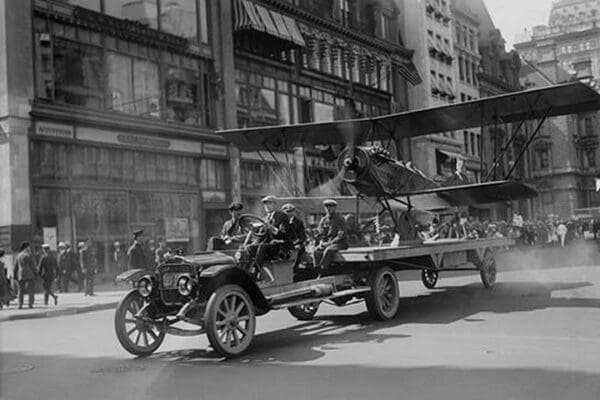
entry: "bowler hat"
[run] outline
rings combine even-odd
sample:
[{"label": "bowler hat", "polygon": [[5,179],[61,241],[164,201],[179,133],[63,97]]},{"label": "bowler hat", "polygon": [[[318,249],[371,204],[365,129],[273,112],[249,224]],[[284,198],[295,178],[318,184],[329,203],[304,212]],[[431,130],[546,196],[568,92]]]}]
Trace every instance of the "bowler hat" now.
[{"label": "bowler hat", "polygon": [[237,202],[233,202],[229,205],[228,209],[231,211],[240,211],[243,209],[243,205],[241,203]]},{"label": "bowler hat", "polygon": [[326,206],[330,205],[335,206],[337,206],[337,202],[333,199],[327,199],[323,201],[323,204]]},{"label": "bowler hat", "polygon": [[134,238],[139,236],[142,235],[143,235],[144,230],[142,229],[138,229],[140,230],[133,231],[133,234]]}]

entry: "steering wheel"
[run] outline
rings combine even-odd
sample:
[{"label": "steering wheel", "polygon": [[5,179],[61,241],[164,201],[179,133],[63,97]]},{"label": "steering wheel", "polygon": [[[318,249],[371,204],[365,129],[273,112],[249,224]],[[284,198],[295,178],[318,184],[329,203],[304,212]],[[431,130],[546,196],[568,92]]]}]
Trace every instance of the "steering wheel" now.
[{"label": "steering wheel", "polygon": [[245,242],[246,244],[252,235],[259,238],[265,238],[271,231],[267,222],[261,218],[255,215],[251,214],[244,214],[239,217],[239,224],[243,229],[248,231],[248,235]]}]

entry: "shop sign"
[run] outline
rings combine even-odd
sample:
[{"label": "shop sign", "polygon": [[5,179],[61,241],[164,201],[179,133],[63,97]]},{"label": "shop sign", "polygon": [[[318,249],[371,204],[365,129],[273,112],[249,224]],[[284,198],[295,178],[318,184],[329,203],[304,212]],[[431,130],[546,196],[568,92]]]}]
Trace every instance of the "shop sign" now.
[{"label": "shop sign", "polygon": [[203,148],[203,154],[209,156],[213,156],[226,157],[227,155],[227,147],[224,145],[214,144],[208,143],[204,143]]},{"label": "shop sign", "polygon": [[187,218],[165,218],[165,234],[167,242],[187,242],[190,240],[189,235],[189,222]]},{"label": "shop sign", "polygon": [[168,140],[164,140],[140,136],[121,134],[117,135],[117,140],[122,143],[151,147],[164,148],[168,148],[172,145]]},{"label": "shop sign", "polygon": [[225,203],[226,201],[226,196],[225,192],[219,191],[204,191],[203,190],[202,195],[203,202],[218,203]]},{"label": "shop sign", "polygon": [[70,139],[74,138],[74,127],[71,125],[58,124],[45,122],[37,122],[35,126],[36,127],[35,131],[36,135],[49,136],[53,137],[66,138]]},{"label": "shop sign", "polygon": [[48,244],[49,244],[52,251],[56,251],[57,249],[57,228],[55,227],[43,227],[43,243]]}]

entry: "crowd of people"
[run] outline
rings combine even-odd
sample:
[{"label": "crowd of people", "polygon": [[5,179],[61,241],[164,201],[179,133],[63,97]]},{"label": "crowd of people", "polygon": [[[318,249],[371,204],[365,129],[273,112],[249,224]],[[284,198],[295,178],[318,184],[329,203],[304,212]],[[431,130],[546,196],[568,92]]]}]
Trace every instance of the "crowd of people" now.
[{"label": "crowd of people", "polygon": [[[35,301],[35,292],[43,291],[44,304],[48,305],[50,297],[57,306],[59,297],[57,293],[67,293],[74,285],[78,292],[84,292],[84,296],[94,296],[94,289],[95,277],[98,271],[98,264],[91,239],[79,241],[75,249],[68,240],[59,242],[55,252],[50,244],[45,243],[40,246],[41,251],[36,251],[31,242],[23,242],[20,246],[18,252],[14,254],[12,266],[7,266],[4,261],[5,250],[0,249],[0,309],[9,304],[13,299],[18,298],[18,308],[22,309],[24,305],[26,296],[28,308],[33,308]],[[145,269],[150,268],[165,261],[171,253],[163,239],[159,238],[157,247],[150,251],[147,243],[143,241],[143,230],[133,231],[133,239],[131,245],[124,251],[118,241],[114,243],[113,260],[116,271],[121,272],[135,268]]]}]

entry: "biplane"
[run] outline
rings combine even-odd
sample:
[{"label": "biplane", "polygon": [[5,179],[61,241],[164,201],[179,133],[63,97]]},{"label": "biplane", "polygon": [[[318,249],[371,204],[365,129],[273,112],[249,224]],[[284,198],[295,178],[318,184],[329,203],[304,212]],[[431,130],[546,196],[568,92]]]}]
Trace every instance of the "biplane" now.
[{"label": "biplane", "polygon": [[[118,340],[127,351],[138,356],[146,356],[157,350],[167,334],[187,336],[206,334],[214,350],[225,357],[235,357],[248,349],[253,339],[257,316],[276,309],[288,309],[293,316],[301,320],[311,320],[322,302],[343,306],[364,300],[371,317],[380,320],[393,319],[401,305],[396,270],[420,270],[423,282],[428,289],[435,286],[440,271],[478,270],[483,284],[487,288],[494,286],[497,272],[493,249],[514,244],[511,239],[488,238],[471,240],[445,240],[429,242],[414,242],[351,248],[339,251],[327,275],[322,277],[302,255],[303,250],[291,249],[264,264],[270,279],[260,281],[246,269],[243,248],[234,256],[219,252],[203,252],[188,256],[177,256],[157,266],[155,271],[131,270],[120,277],[134,282],[135,288],[124,297],[117,308],[114,321]],[[600,95],[581,82],[555,86],[513,93],[457,104],[378,117],[353,120],[229,130],[218,133],[244,151],[288,151],[294,148],[317,144],[333,145],[344,144],[337,161],[340,177],[355,189],[360,202],[361,196],[374,199],[382,210],[393,211],[393,202],[401,202],[409,207],[420,198],[438,197],[452,204],[470,204],[529,198],[537,194],[533,188],[509,179],[511,171],[503,180],[445,187],[435,183],[409,164],[395,158],[370,143],[416,137],[441,132],[518,121],[517,132],[526,120],[537,120],[536,128],[527,140],[532,143],[546,119],[553,116],[600,110]],[[268,231],[267,222],[256,215],[244,215],[250,226],[258,224],[262,227],[247,234]],[[196,325],[196,329],[184,329],[175,325],[181,322]]]}]

